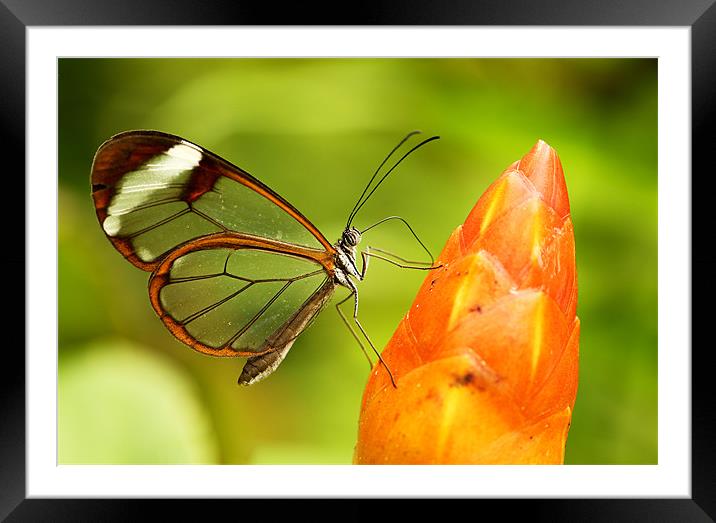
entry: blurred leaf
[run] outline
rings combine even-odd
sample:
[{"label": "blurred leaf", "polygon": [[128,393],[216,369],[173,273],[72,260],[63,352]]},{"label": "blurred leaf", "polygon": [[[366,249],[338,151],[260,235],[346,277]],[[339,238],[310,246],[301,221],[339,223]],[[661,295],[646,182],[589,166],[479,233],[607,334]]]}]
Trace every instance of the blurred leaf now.
[{"label": "blurred leaf", "polygon": [[216,463],[218,456],[212,425],[201,403],[198,391],[188,376],[174,364],[151,353],[147,348],[130,344],[120,340],[106,340],[93,343],[78,350],[70,356],[60,357],[58,409],[59,431],[59,462],[65,464],[103,463],[108,464]]}]

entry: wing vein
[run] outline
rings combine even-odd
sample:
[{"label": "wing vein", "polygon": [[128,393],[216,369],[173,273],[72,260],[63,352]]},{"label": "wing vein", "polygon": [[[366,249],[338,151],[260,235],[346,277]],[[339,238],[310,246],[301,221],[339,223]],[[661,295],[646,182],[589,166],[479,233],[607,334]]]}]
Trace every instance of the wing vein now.
[{"label": "wing vein", "polygon": [[194,313],[186,318],[180,322],[182,325],[186,325],[192,321],[205,314],[215,309],[221,305],[232,299],[237,296],[245,290],[254,285],[254,282],[251,282],[246,285],[235,292],[229,295],[221,300]]},{"label": "wing vein", "polygon": [[[289,282],[289,283],[303,279],[325,272],[323,268],[315,271],[298,276],[290,278],[276,278],[268,279],[248,280],[256,283],[284,282]],[[239,279],[245,279],[238,276],[230,275],[229,276]]]},{"label": "wing vein", "polygon": [[180,217],[192,211],[188,208],[176,213],[158,222],[133,233],[126,238],[133,239],[140,235],[155,229],[170,222],[175,219]]},{"label": "wing vein", "polygon": [[[190,276],[179,277],[170,279],[166,285],[166,286],[177,283],[182,283],[208,279],[216,277],[224,276],[227,274],[221,273],[215,273],[213,274]],[[236,278],[245,281],[251,281],[240,278]]]},{"label": "wing vein", "polygon": [[264,305],[252,319],[233,336],[223,345],[230,346],[242,336],[268,309],[280,296],[284,292],[286,291],[293,281],[287,281],[285,285]]},{"label": "wing vein", "polygon": [[192,206],[190,204],[190,208],[193,213],[202,218],[203,218],[212,224],[218,227],[224,231],[224,232],[228,232],[230,230],[226,226],[222,224],[218,221]]}]

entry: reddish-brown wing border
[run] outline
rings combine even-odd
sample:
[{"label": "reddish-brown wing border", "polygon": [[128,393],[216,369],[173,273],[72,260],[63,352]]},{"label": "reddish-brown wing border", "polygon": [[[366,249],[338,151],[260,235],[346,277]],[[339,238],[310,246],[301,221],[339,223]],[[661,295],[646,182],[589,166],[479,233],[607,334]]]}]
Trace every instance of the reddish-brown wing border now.
[{"label": "reddish-brown wing border", "polygon": [[[335,254],[335,249],[317,228],[298,210],[274,191],[246,172],[215,154],[181,137],[157,131],[138,130],[125,132],[115,135],[100,146],[94,158],[91,173],[91,189],[97,216],[100,224],[104,223],[117,183],[126,173],[133,171],[153,157],[166,151],[176,144],[184,144],[195,148],[202,153],[201,161],[192,174],[190,182],[183,193],[181,199],[188,203],[195,201],[213,188],[218,179],[223,176],[231,179],[260,194],[281,208],[302,225],[312,234],[328,253]],[[108,237],[115,247],[126,259],[136,266],[146,271],[153,271],[163,262],[161,258],[151,262],[145,262],[137,256],[129,239]]]},{"label": "reddish-brown wing border", "polygon": [[[170,282],[170,271],[175,260],[189,253],[202,250],[228,248],[233,249],[250,248],[293,255],[314,261],[322,265],[328,278],[333,278],[335,267],[334,262],[335,258],[332,253],[321,250],[304,248],[278,241],[255,236],[237,233],[215,233],[183,244],[166,255],[158,264],[149,281],[149,295],[152,306],[163,322],[175,337],[195,350],[211,356],[230,357],[251,357],[266,353],[263,352],[237,351],[229,347],[215,348],[206,345],[193,338],[182,324],[178,322],[164,311],[161,305],[160,296],[161,289]],[[265,352],[270,352],[275,349],[270,349]]]}]

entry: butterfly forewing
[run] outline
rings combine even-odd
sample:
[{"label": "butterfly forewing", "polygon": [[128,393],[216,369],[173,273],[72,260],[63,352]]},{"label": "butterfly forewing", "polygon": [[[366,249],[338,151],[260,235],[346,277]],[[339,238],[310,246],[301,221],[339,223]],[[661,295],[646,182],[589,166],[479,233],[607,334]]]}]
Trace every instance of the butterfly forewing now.
[{"label": "butterfly forewing", "polygon": [[119,251],[132,263],[145,270],[154,270],[161,259],[172,250],[183,243],[214,233],[233,231],[273,239],[303,247],[332,252],[333,248],[321,233],[297,210],[277,194],[244,171],[206,150],[178,137],[153,131],[133,131],[118,135],[104,143],[96,154],[92,170],[92,191],[98,218],[105,233]]}]

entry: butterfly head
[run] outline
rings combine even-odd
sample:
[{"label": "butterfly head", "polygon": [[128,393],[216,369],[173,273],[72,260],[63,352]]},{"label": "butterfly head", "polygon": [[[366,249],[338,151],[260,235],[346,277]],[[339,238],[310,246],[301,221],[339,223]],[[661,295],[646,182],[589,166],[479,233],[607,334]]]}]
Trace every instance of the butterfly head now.
[{"label": "butterfly head", "polygon": [[342,235],[340,242],[342,246],[349,248],[353,248],[359,244],[362,237],[360,231],[352,226],[345,229]]}]

